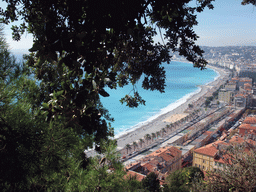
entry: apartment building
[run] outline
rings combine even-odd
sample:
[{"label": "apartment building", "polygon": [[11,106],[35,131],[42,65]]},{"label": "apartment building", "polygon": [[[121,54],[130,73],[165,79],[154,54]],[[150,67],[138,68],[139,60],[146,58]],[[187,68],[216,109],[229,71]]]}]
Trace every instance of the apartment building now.
[{"label": "apartment building", "polygon": [[240,93],[234,96],[234,103],[236,107],[246,107],[249,103],[249,96],[246,94]]},{"label": "apartment building", "polygon": [[182,153],[182,151],[177,148],[172,146],[167,146],[169,147],[163,147],[151,153],[145,157],[140,159],[136,162],[125,167],[127,171],[133,171],[129,173],[132,174],[139,173],[140,175],[140,179],[143,175],[145,176],[151,172],[155,172],[158,176],[160,180],[164,179],[169,173],[181,169],[182,157],[181,159]]},{"label": "apartment building", "polygon": [[218,94],[218,100],[226,103],[230,103],[232,102],[233,92],[225,89],[221,89]]},{"label": "apartment building", "polygon": [[216,169],[222,169],[225,164],[230,163],[231,163],[230,158],[227,154],[224,154],[224,155],[220,153],[220,150],[224,151],[229,145],[233,145],[245,143],[248,145],[255,145],[255,141],[248,139],[245,140],[243,137],[238,136],[234,136],[229,140],[225,141],[221,141],[219,140],[215,142],[194,150],[193,155],[193,166],[199,167],[200,168],[204,171]]},{"label": "apartment building", "polygon": [[221,141],[217,141],[213,143],[212,143],[194,150],[193,155],[193,166],[199,167],[200,168],[204,171],[211,170],[214,168],[215,168],[215,163],[217,159],[218,161],[218,153],[220,146],[220,144],[224,144],[226,142]]},{"label": "apartment building", "polygon": [[247,117],[246,117],[242,123],[238,128],[239,132],[239,135],[243,137],[243,136],[247,136],[251,135],[252,136],[256,136],[256,116],[249,116]]}]

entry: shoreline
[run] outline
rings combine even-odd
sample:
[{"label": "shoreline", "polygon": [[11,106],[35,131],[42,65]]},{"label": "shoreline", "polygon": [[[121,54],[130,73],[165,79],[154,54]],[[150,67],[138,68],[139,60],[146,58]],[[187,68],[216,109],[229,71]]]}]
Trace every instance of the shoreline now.
[{"label": "shoreline", "polygon": [[[214,80],[204,85],[199,86],[200,90],[198,91],[193,92],[190,94],[188,94],[188,98],[182,103],[173,109],[172,110],[160,115],[152,120],[130,130],[126,132],[115,138],[117,141],[117,149],[119,150],[124,149],[124,147],[128,144],[133,145],[131,144],[135,141],[139,141],[139,139],[143,139],[146,134],[156,133],[157,131],[161,131],[161,129],[166,127],[169,123],[164,121],[165,120],[172,117],[172,116],[180,114],[184,114],[186,109],[188,108],[188,104],[194,103],[193,104],[195,109],[200,107],[197,103],[198,100],[203,99],[211,93],[215,91],[219,86],[225,82],[224,80],[228,77],[229,73],[224,69],[218,68],[214,66],[212,66],[208,64],[207,67],[215,71],[218,75]],[[178,102],[173,103],[174,104]]]}]

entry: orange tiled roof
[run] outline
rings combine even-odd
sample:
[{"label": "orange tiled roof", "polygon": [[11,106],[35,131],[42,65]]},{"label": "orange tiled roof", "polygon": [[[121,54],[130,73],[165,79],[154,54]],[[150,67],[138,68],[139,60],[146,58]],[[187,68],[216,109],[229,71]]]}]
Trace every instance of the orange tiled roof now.
[{"label": "orange tiled roof", "polygon": [[152,163],[147,163],[143,164],[140,166],[145,168],[150,172],[154,172],[156,167],[157,166],[150,164]]},{"label": "orange tiled roof", "polygon": [[214,157],[216,154],[218,150],[216,147],[218,144],[223,143],[225,142],[220,141],[216,141],[216,142],[209,144],[203,147],[201,147],[197,149],[194,150],[194,152],[209,156]]},{"label": "orange tiled roof", "polygon": [[140,162],[134,162],[136,163],[132,163],[126,166],[126,167],[124,168],[129,169],[135,166],[140,164]]},{"label": "orange tiled roof", "polygon": [[246,141],[243,137],[237,136],[233,136],[230,140],[231,143],[241,143],[239,144],[246,142],[249,144],[256,145],[256,141],[254,141],[250,139],[246,139]]},{"label": "orange tiled roof", "polygon": [[254,116],[250,116],[252,117],[246,117],[244,121],[242,122],[245,124],[256,124],[256,117]]},{"label": "orange tiled roof", "polygon": [[154,156],[162,157],[165,161],[169,161],[170,160],[176,156],[182,153],[180,150],[175,147],[171,146],[169,147],[163,147],[153,152],[148,155],[147,156],[147,157]]},{"label": "orange tiled roof", "polygon": [[245,83],[244,86],[247,86],[252,87],[252,85],[248,83]]},{"label": "orange tiled roof", "polygon": [[242,124],[237,128],[241,129],[245,129],[256,130],[256,126],[251,124]]},{"label": "orange tiled roof", "polygon": [[168,161],[172,160],[175,156],[171,155],[173,154],[167,153],[162,153],[156,156],[161,157],[165,160],[163,161]]},{"label": "orange tiled roof", "polygon": [[[207,145],[203,147],[199,148],[193,151],[196,153],[198,153],[200,154],[209,156],[214,158],[214,161],[222,163],[226,163],[223,159],[218,156],[217,154],[219,150],[217,149],[217,145],[221,146],[225,145],[226,146],[233,144],[240,144],[246,142],[249,144],[254,145],[256,144],[256,142],[250,139],[245,140],[245,139],[241,137],[235,136],[236,137],[232,137],[228,143],[227,143],[223,141],[219,141],[219,140],[213,143]],[[227,158],[229,157],[227,156],[223,155],[224,159]]]},{"label": "orange tiled roof", "polygon": [[215,146],[207,146],[209,147],[200,148],[194,151],[197,153],[203,154],[209,156],[214,157],[218,150],[217,150]]},{"label": "orange tiled roof", "polygon": [[252,79],[248,78],[240,78],[240,80],[238,81],[243,82],[252,82]]},{"label": "orange tiled roof", "polygon": [[125,179],[129,179],[130,177],[134,177],[137,179],[135,180],[142,181],[142,179],[146,177],[145,175],[132,171],[128,170],[130,171],[127,171],[127,173],[124,177]]},{"label": "orange tiled roof", "polygon": [[238,94],[234,96],[237,97],[245,97],[247,96],[241,93]]}]

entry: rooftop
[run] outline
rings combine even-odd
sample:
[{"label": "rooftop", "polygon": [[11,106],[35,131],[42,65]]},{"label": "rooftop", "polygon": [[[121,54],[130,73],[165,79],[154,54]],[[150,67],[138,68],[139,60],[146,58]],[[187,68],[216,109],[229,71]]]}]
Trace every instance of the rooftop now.
[{"label": "rooftop", "polygon": [[256,124],[256,117],[254,116],[247,116],[243,122],[243,124]]},{"label": "rooftop", "polygon": [[140,173],[139,173],[129,170],[128,172],[127,170],[127,174],[124,176],[127,180],[128,179],[131,177],[135,177],[136,179],[136,180],[140,181],[144,180],[142,179],[146,177],[146,176]]}]

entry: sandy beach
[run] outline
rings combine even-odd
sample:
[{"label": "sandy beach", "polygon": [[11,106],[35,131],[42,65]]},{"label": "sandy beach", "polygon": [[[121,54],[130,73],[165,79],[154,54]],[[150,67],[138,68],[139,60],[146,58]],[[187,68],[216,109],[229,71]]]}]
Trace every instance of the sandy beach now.
[{"label": "sandy beach", "polygon": [[139,141],[142,137],[143,140],[146,134],[156,133],[157,131],[161,131],[161,129],[167,127],[165,126],[169,124],[179,120],[189,114],[185,112],[188,107],[188,104],[193,104],[194,108],[194,109],[199,108],[199,103],[201,106],[201,104],[205,97],[210,96],[212,92],[213,92],[222,84],[228,79],[229,73],[228,71],[213,66],[207,65],[207,68],[210,68],[218,72],[219,74],[218,78],[208,84],[201,86],[200,85],[201,89],[200,92],[193,95],[189,98],[188,97],[187,101],[171,111],[168,112],[160,116],[148,123],[130,132],[120,136],[120,137],[116,138],[117,140],[118,150],[119,150],[123,149],[127,144],[133,145],[131,144],[135,141]]}]

